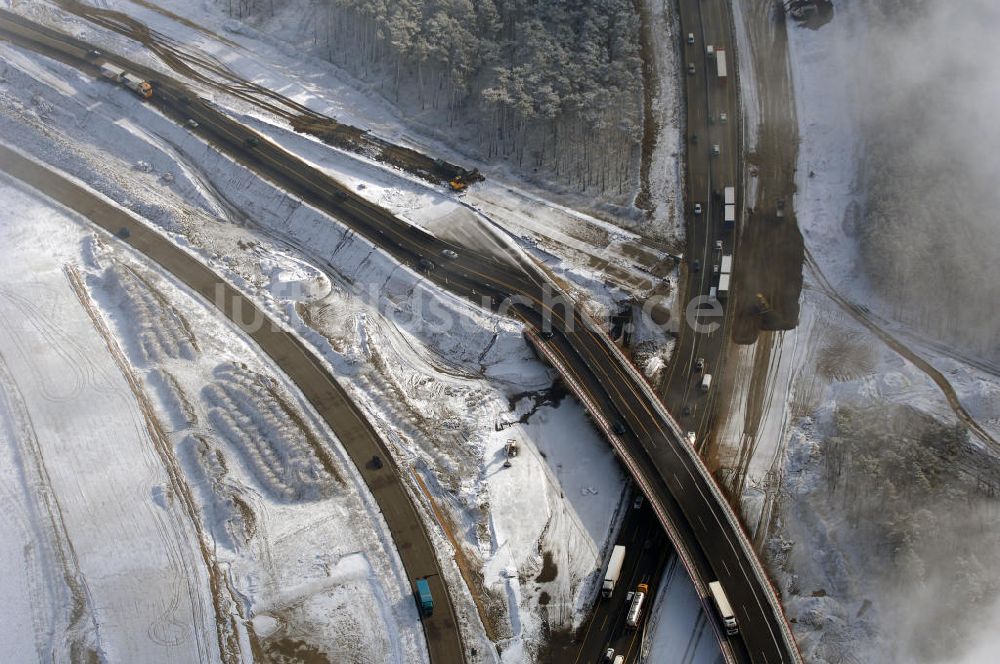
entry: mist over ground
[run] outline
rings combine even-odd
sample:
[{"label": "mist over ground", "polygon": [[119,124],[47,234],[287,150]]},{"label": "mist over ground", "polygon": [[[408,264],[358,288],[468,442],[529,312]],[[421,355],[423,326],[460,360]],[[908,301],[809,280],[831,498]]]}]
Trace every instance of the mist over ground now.
[{"label": "mist over ground", "polygon": [[860,217],[844,221],[859,240],[863,269],[874,290],[895,310],[886,313],[936,340],[959,346],[968,355],[1000,360],[1000,316],[995,309],[1000,302],[1000,240],[996,235],[1000,219],[1000,126],[996,117],[1000,102],[1000,4],[994,0],[859,0],[870,19],[863,48],[858,53],[854,72],[862,133],[866,147],[858,183],[868,197]]}]

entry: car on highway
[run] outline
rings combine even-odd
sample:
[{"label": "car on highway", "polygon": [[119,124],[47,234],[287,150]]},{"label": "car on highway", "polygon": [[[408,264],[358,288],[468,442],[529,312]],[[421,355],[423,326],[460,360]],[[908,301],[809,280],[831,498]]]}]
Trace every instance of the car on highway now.
[{"label": "car on highway", "polygon": [[711,148],[711,153],[713,156],[717,156],[721,154],[720,146],[718,144],[714,144]]},{"label": "car on highway", "polygon": [[553,338],[554,334],[555,333],[551,330],[544,330],[539,333],[542,338],[547,340]]},{"label": "car on highway", "polygon": [[717,264],[713,264],[713,274],[718,274],[719,272],[719,264],[715,263]]},{"label": "car on highway", "polygon": [[698,259],[694,259],[692,263],[692,270],[695,272],[699,272],[701,268],[701,261]]},{"label": "car on highway", "polygon": [[634,499],[632,507],[635,511],[641,509],[644,500],[644,496],[642,494],[638,494]]},{"label": "car on highway", "polygon": [[701,203],[695,203],[693,208],[694,210],[694,214],[699,216],[702,212],[702,207]]},{"label": "car on highway", "polygon": [[428,272],[435,270],[435,264],[427,258],[420,258],[418,262],[418,266],[421,271]]},{"label": "car on highway", "polygon": [[694,75],[695,73],[695,65],[692,63],[688,63],[688,65],[687,70],[689,75]]},{"label": "car on highway", "polygon": [[604,658],[603,662],[610,664],[612,663],[615,656],[615,652],[614,648],[609,648],[605,651]]},{"label": "car on highway", "polygon": [[252,148],[260,146],[260,141],[257,137],[251,136],[245,139],[245,146]]},{"label": "car on highway", "polygon": [[199,123],[195,120],[192,118],[188,118],[185,123],[189,128],[194,129],[199,127]]},{"label": "car on highway", "polygon": [[728,120],[728,116],[727,113],[723,112],[719,114],[719,122],[722,124],[726,124]]},{"label": "car on highway", "polygon": [[694,365],[695,371],[700,372],[704,369],[705,361],[703,357],[698,357],[696,360]]},{"label": "car on highway", "polygon": [[723,249],[723,240],[720,239],[715,241],[715,250],[718,251],[722,251]]},{"label": "car on highway", "polygon": [[620,435],[624,435],[627,430],[623,422],[617,421],[612,424],[612,430],[615,434]]},{"label": "car on highway", "polygon": [[690,44],[694,44],[695,40],[694,34],[692,33],[688,33],[687,38],[687,43]]},{"label": "car on highway", "polygon": [[445,249],[440,252],[445,257],[451,259],[458,259],[458,254],[454,251],[450,249]]}]

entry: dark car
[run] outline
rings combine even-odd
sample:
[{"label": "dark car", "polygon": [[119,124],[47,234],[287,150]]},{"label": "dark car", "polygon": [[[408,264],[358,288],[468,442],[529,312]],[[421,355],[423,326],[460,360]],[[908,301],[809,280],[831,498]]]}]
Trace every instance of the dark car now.
[{"label": "dark car", "polygon": [[245,139],[245,146],[253,148],[260,146],[260,141],[257,137],[251,136]]},{"label": "dark car", "polygon": [[617,435],[624,435],[627,430],[625,425],[621,421],[617,421],[612,424],[612,431]]},{"label": "dark car", "polygon": [[699,259],[694,259],[692,263],[692,268],[693,272],[699,272],[701,268],[701,263]]},{"label": "dark car", "polygon": [[421,271],[428,272],[435,270],[435,264],[430,260],[426,258],[420,258],[418,262],[418,266]]}]

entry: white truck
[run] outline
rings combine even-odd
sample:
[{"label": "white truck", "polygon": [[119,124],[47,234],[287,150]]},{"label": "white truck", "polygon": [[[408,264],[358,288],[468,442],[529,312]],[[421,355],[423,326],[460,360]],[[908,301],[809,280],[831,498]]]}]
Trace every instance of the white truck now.
[{"label": "white truck", "polygon": [[644,601],[649,591],[647,584],[641,583],[637,585],[637,589],[633,596],[631,604],[628,611],[626,622],[627,627],[633,629],[637,627],[640,620]]},{"label": "white truck", "polygon": [[710,390],[712,381],[712,375],[708,373],[703,375],[700,385],[701,392],[707,392]]},{"label": "white truck", "polygon": [[733,635],[738,634],[739,630],[735,615],[720,582],[714,581],[709,583],[709,590],[718,614],[724,626],[727,635]]},{"label": "white truck", "polygon": [[626,550],[625,546],[620,545],[616,545],[613,549],[612,553],[605,577],[602,589],[602,596],[609,599],[613,593],[621,572]]},{"label": "white truck", "polygon": [[100,69],[101,76],[116,83],[124,85],[140,96],[147,99],[152,97],[152,87],[150,83],[139,77],[115,65],[106,62],[101,64]]},{"label": "white truck", "polygon": [[727,205],[735,205],[735,186],[728,186],[724,188],[724,203]]},{"label": "white truck", "polygon": [[736,215],[735,210],[735,205],[726,204],[724,207],[724,222],[727,226],[731,226],[735,224],[735,219]]},{"label": "white truck", "polygon": [[724,82],[727,76],[726,55],[725,50],[717,48],[715,58],[717,66],[717,73],[720,81]]},{"label": "white truck", "polygon": [[721,259],[721,263],[720,272],[723,275],[731,274],[732,272],[733,257],[732,254],[724,254]]},{"label": "white truck", "polygon": [[730,282],[731,274],[725,273],[720,275],[717,290],[717,298],[721,300],[727,297],[730,287]]}]

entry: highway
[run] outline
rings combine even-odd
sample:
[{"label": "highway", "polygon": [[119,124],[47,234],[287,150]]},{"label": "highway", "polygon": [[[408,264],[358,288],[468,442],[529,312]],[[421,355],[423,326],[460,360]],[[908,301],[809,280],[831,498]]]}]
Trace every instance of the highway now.
[{"label": "highway", "polygon": [[[581,664],[599,661],[608,648],[614,648],[616,655],[624,655],[626,663],[636,661],[642,642],[643,633],[648,627],[648,616],[659,589],[659,583],[672,550],[664,532],[646,500],[639,509],[629,509],[615,543],[626,547],[626,553],[619,580],[611,598],[598,600],[590,617],[583,628],[581,638],[570,646],[554,651],[552,661],[562,661]],[[627,628],[626,622],[630,594],[641,583],[649,585],[649,594],[637,629]]]},{"label": "highway", "polygon": [[[324,210],[400,262],[419,270],[423,259],[425,277],[441,287],[480,304],[518,316],[528,324],[526,335],[544,359],[558,368],[569,388],[585,405],[600,429],[604,432],[647,497],[702,597],[707,596],[706,582],[717,579],[724,584],[742,628],[740,637],[724,638],[716,620],[714,624],[728,661],[799,662],[800,658],[777,598],[735,514],[695,451],[686,444],[684,432],[645,381],[604,332],[577,307],[552,306],[551,292],[560,292],[542,269],[524,260],[505,261],[441,241],[340,186],[336,181],[200,100],[181,83],[114,57],[114,62],[151,79],[155,92],[151,103],[179,121],[195,119],[200,125],[195,131],[214,146],[300,198]],[[64,36],[57,39],[79,51],[81,43]],[[85,60],[75,64],[92,74],[97,70]],[[457,252],[455,260],[441,257],[445,249]],[[549,339],[534,332],[551,328],[554,333]]]},{"label": "highway", "polygon": [[[686,75],[685,91],[688,123],[687,180],[686,196],[688,213],[686,302],[708,295],[711,287],[718,285],[719,277],[713,267],[720,264],[722,254],[738,254],[738,234],[724,225],[722,200],[717,195],[727,186],[737,187],[737,211],[741,210],[740,165],[741,161],[740,126],[736,57],[730,27],[728,6],[724,0],[686,1],[680,1],[684,63],[695,64],[695,75]],[[696,432],[699,448],[711,429],[716,399],[724,369],[725,346],[734,317],[732,302],[721,298],[717,310],[699,320],[714,329],[698,333],[688,325],[681,324],[674,356],[661,388],[661,395],[685,430]],[[728,75],[725,82],[718,79],[715,60],[706,55],[707,45],[726,51]],[[713,374],[713,387],[707,395],[698,390],[703,372]],[[697,201],[705,208],[701,215],[693,215],[692,208]],[[697,358],[705,359],[705,368],[700,372],[695,370]],[[695,273],[691,267],[695,258],[701,262],[701,269]],[[711,156],[712,145],[719,145],[720,155]],[[687,44],[687,33],[695,35],[694,44]],[[721,239],[724,250],[717,251],[714,244]],[[720,113],[728,114],[726,123],[720,121]]]}]

